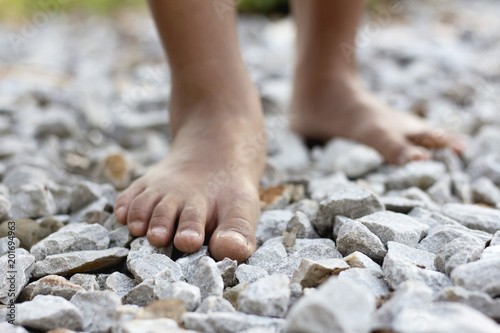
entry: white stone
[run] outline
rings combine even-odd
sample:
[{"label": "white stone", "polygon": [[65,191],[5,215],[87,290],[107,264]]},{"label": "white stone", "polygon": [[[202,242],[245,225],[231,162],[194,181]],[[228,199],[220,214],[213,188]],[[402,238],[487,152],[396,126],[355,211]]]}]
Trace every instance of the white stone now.
[{"label": "white stone", "polygon": [[249,285],[242,293],[238,299],[238,310],[250,314],[273,317],[284,317],[287,310],[290,297],[290,279],[285,275],[272,275],[263,277]]}]

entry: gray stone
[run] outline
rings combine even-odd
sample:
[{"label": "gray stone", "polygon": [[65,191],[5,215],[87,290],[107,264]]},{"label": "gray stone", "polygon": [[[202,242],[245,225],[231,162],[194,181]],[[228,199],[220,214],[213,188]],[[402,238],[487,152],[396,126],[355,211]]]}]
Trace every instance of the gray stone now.
[{"label": "gray stone", "polygon": [[408,163],[391,173],[385,184],[388,189],[405,189],[411,187],[417,187],[424,190],[432,186],[437,181],[443,177],[446,173],[445,167],[442,163],[434,161],[414,161]]},{"label": "gray stone", "polygon": [[9,212],[11,208],[11,206],[10,202],[7,198],[7,197],[2,194],[0,194],[0,219],[1,219],[6,216]]},{"label": "gray stone", "polygon": [[249,284],[269,274],[268,273],[268,272],[262,268],[256,266],[244,264],[240,264],[237,268],[235,274],[236,278],[238,281],[238,283],[245,283]]},{"label": "gray stone", "polygon": [[[22,290],[27,284],[32,275],[34,267],[35,260],[34,256],[24,249],[20,248],[12,252],[1,257],[0,258],[0,274],[3,278],[0,281],[0,303],[4,304],[8,304],[10,300],[19,296]],[[10,260],[15,260],[15,264],[14,266]],[[8,273],[14,269],[15,273]],[[12,297],[12,292],[14,293],[14,297]]]},{"label": "gray stone", "polygon": [[481,253],[479,259],[485,259],[496,258],[500,258],[500,246],[498,245],[494,246],[490,246],[484,249]]},{"label": "gray stone", "polygon": [[386,209],[386,210],[405,214],[409,212],[416,207],[428,207],[424,202],[419,200],[409,199],[402,197],[388,196],[384,196],[380,198]]},{"label": "gray stone", "polygon": [[223,279],[224,285],[226,287],[231,287],[235,285],[236,283],[236,278],[235,273],[238,266],[238,262],[236,260],[232,260],[228,258],[225,258],[221,261],[217,262],[217,267]]},{"label": "gray stone", "polygon": [[114,272],[106,279],[105,284],[106,289],[114,292],[120,297],[124,296],[133,288],[139,283],[135,280],[130,278],[126,275],[119,272]]},{"label": "gray stone", "polygon": [[0,322],[0,331],[3,333],[29,333],[26,329],[21,326],[15,326],[7,322]]},{"label": "gray stone", "polygon": [[47,256],[44,260],[35,263],[32,273],[34,277],[40,277],[51,274],[62,275],[70,275],[74,273],[90,272],[94,272],[106,267],[112,266],[119,263],[121,261],[127,256],[128,250],[124,248],[111,248],[106,250],[86,251],[80,251],[51,255]]},{"label": "gray stone", "polygon": [[196,269],[198,263],[201,258],[210,255],[208,250],[208,246],[202,246],[198,251],[191,254],[185,256],[176,260],[176,262],[182,269],[184,277],[188,280],[193,274]]},{"label": "gray stone", "polygon": [[335,258],[336,259],[329,259],[314,261],[307,259],[302,259],[300,265],[294,273],[293,275],[292,282],[300,284],[304,288],[308,288],[315,287],[325,280],[331,275],[338,275],[342,271],[349,269],[349,265],[344,260]]},{"label": "gray stone", "polygon": [[159,285],[155,280],[154,297],[156,299],[161,299],[174,298],[181,299],[185,303],[187,311],[194,311],[200,303],[201,299],[201,295],[200,290],[197,286],[191,285],[187,283],[182,281],[178,281],[168,284],[163,284]]},{"label": "gray stone", "polygon": [[196,309],[196,312],[202,313],[225,312],[234,312],[236,311],[230,302],[222,297],[214,296],[210,296],[205,298]]},{"label": "gray stone", "polygon": [[445,274],[425,268],[433,266],[434,259],[430,253],[426,254],[424,251],[416,252],[420,250],[405,247],[406,251],[412,251],[412,253],[403,253],[399,250],[397,251],[389,245],[389,249],[382,266],[385,277],[391,288],[398,289],[402,283],[408,280],[415,280],[423,282],[429,286],[435,293],[447,287],[451,286],[451,281]]},{"label": "gray stone", "polygon": [[102,333],[109,332],[113,325],[116,308],[121,305],[120,297],[111,291],[94,291],[75,295],[70,302],[78,308],[83,317],[83,330],[95,333]]},{"label": "gray stone", "polygon": [[343,223],[343,225],[339,228],[337,240],[337,248],[340,253],[345,256],[357,251],[358,251],[367,255],[374,260],[381,261],[384,257],[387,251],[382,241],[365,226],[359,222],[352,220],[348,220]]},{"label": "gray stone", "polygon": [[77,293],[86,292],[84,288],[67,280],[63,277],[55,275],[50,275],[42,278],[34,282],[27,286],[33,285],[29,288],[31,291],[28,296],[28,300],[31,300],[38,295],[50,295],[59,296],[69,300]]},{"label": "gray stone", "polygon": [[11,205],[9,216],[14,219],[19,218],[32,218],[52,215],[56,214],[57,209],[54,197],[47,187],[41,184],[24,184],[9,194],[9,198]]},{"label": "gray stone", "polygon": [[[135,318],[135,316],[140,309],[141,309],[139,306],[131,304],[125,304],[118,306],[115,310],[115,317],[116,325],[129,321]],[[114,328],[111,330],[114,331]]]},{"label": "gray stone", "polygon": [[35,257],[37,261],[44,260],[47,256],[57,254],[76,251],[99,250],[107,249],[110,241],[109,232],[102,226],[98,224],[77,223],[73,223],[63,227],[54,233],[43,239],[31,247],[30,251]]},{"label": "gray stone", "polygon": [[488,294],[482,292],[476,291],[470,291],[464,288],[460,287],[451,287],[443,290],[436,296],[436,300],[439,301],[455,302],[467,305],[498,321],[500,320],[500,300],[491,298]]},{"label": "gray stone", "polygon": [[347,280],[352,282],[358,286],[364,288],[366,293],[372,294],[376,298],[380,298],[386,296],[390,291],[387,283],[384,278],[383,274],[375,270],[371,269],[356,268],[352,268],[347,270],[341,271],[338,277],[339,281]]},{"label": "gray stone", "polygon": [[153,302],[154,294],[155,282],[155,278],[149,278],[131,289],[127,294],[122,297],[123,304],[131,304],[136,305],[142,307],[146,306]]},{"label": "gray stone", "polygon": [[287,316],[287,332],[321,333],[338,332],[370,332],[370,320],[372,313],[375,309],[375,302],[374,298],[371,294],[366,293],[364,289],[349,281],[341,281],[335,277],[331,277],[325,283],[320,286],[316,292],[308,296],[302,297],[289,312]]},{"label": "gray stone", "polygon": [[447,204],[443,206],[442,210],[444,214],[456,220],[466,227],[472,229],[481,230],[490,233],[494,233],[500,229],[500,210],[473,205],[457,204]]},{"label": "gray stone", "polygon": [[469,204],[472,203],[473,196],[470,181],[469,175],[461,171],[453,171],[450,175],[451,177],[452,193],[459,198],[461,202]]},{"label": "gray stone", "polygon": [[484,177],[480,177],[474,181],[471,185],[473,198],[475,203],[480,203],[489,205],[494,206],[500,202],[500,189],[489,179]]},{"label": "gray stone", "polygon": [[454,220],[439,213],[423,208],[419,207],[414,207],[408,214],[408,215],[429,226],[430,230],[437,226],[442,225],[455,225],[462,226],[458,222]]},{"label": "gray stone", "polygon": [[170,257],[172,251],[172,247],[170,246],[159,248],[152,246],[148,241],[146,236],[145,236],[134,239],[130,245],[130,249],[129,253],[127,257],[127,266],[132,260],[147,256],[151,254],[163,254]]},{"label": "gray stone", "polygon": [[249,265],[256,266],[264,269],[269,272],[274,268],[274,266],[286,259],[288,255],[284,246],[282,242],[282,237],[279,237],[270,239],[257,249],[257,251],[249,257],[247,261]]},{"label": "gray stone", "polygon": [[384,210],[384,206],[380,201],[378,197],[368,190],[363,188],[348,188],[332,194],[320,203],[318,212],[315,218],[311,221],[318,232],[322,236],[330,236],[332,233],[334,220],[336,216],[340,215],[355,219],[379,211]]},{"label": "gray stone", "polygon": [[15,251],[15,249],[20,247],[20,241],[18,238],[14,237],[5,236],[5,237],[0,238],[0,257],[7,253],[9,250],[14,251]]},{"label": "gray stone", "polygon": [[286,229],[287,224],[289,220],[293,217],[293,213],[287,210],[269,210],[261,213],[257,226],[256,233],[257,245],[262,245],[266,241],[271,238],[281,236]]},{"label": "gray stone", "polygon": [[194,333],[196,332],[178,328],[178,324],[175,320],[167,318],[159,318],[155,319],[134,319],[123,323],[118,326],[116,333],[161,333],[165,332],[172,333]]},{"label": "gray stone", "polygon": [[109,247],[128,247],[133,240],[135,238],[129,233],[128,228],[128,226],[124,225],[122,225],[117,228],[111,231],[110,231],[109,235],[110,241]]},{"label": "gray stone", "polygon": [[453,269],[460,265],[477,260],[484,249],[485,243],[475,237],[470,236],[466,236],[455,239],[443,246],[437,254],[434,262],[437,269],[442,272],[450,275]]},{"label": "gray stone", "polygon": [[451,278],[455,286],[460,286],[472,291],[479,291],[484,292],[493,297],[500,296],[500,257],[495,257],[497,258],[483,259],[458,266],[451,272]]},{"label": "gray stone", "polygon": [[313,200],[307,199],[303,199],[289,206],[287,209],[290,210],[295,213],[300,212],[304,213],[307,217],[309,221],[314,218],[319,208],[319,206],[317,202]]},{"label": "gray stone", "polygon": [[104,197],[107,203],[113,204],[116,196],[116,190],[109,184],[98,184],[83,180],[77,183],[73,190],[71,194],[70,201],[70,212],[72,213],[76,212],[93,203],[99,200]]},{"label": "gray stone", "polygon": [[77,307],[65,299],[61,297],[50,295],[39,295],[31,301],[22,303],[17,306],[17,314],[16,323],[29,328],[46,331],[58,328],[65,328],[75,330],[77,331],[82,329],[83,325],[83,319],[82,315]]},{"label": "gray stone", "polygon": [[444,225],[435,227],[430,230],[428,235],[418,244],[418,248],[425,251],[430,252],[437,254],[441,249],[444,246],[454,239],[462,237],[475,237],[482,241],[486,242],[491,239],[491,235],[487,233],[481,231],[475,230],[471,230],[460,225]]},{"label": "gray stone", "polygon": [[390,241],[392,242],[388,242],[388,249],[391,254],[396,255],[400,259],[406,261],[415,265],[423,269],[436,270],[435,264],[434,264],[436,256],[435,254],[407,246],[403,244]]},{"label": "gray stone", "polygon": [[351,254],[343,258],[344,262],[345,260],[351,268],[366,268],[374,270],[382,274],[383,272],[381,266],[376,263],[370,258],[361,252],[356,251]]},{"label": "gray stone", "polygon": [[69,281],[74,284],[82,286],[86,291],[95,291],[100,290],[100,287],[97,281],[96,275],[92,274],[87,274],[77,273],[72,276]]},{"label": "gray stone", "polygon": [[406,215],[387,211],[377,212],[363,217],[357,220],[364,225],[373,233],[378,236],[384,245],[389,241],[395,241],[413,247],[417,246],[419,240],[423,238],[429,228],[428,226]]},{"label": "gray stone", "polygon": [[297,238],[315,238],[319,237],[310,221],[310,220],[306,214],[300,211],[296,211],[294,215],[288,222],[286,228],[286,232],[291,232],[295,229]]},{"label": "gray stone", "polygon": [[500,186],[500,155],[495,153],[481,156],[471,161],[467,168],[467,171],[473,180],[482,177],[488,178],[495,182],[496,185]]},{"label": "gray stone", "polygon": [[308,191],[310,194],[311,199],[318,201],[322,201],[332,194],[350,187],[356,186],[348,180],[346,176],[343,172],[338,172],[334,174],[327,177],[321,178],[314,178],[309,182]]},{"label": "gray stone", "polygon": [[490,242],[490,246],[496,246],[500,245],[500,230],[496,232]]},{"label": "gray stone", "polygon": [[198,287],[201,292],[201,298],[203,299],[209,296],[222,296],[224,285],[223,281],[215,262],[212,258],[208,257],[204,257],[199,260],[196,269],[192,277],[187,281],[191,284]]},{"label": "gray stone", "polygon": [[274,332],[280,332],[284,331],[286,321],[281,318],[274,318],[252,315],[239,312],[234,313],[228,312],[199,313],[195,312],[186,312],[183,317],[184,326],[189,329],[209,333],[225,333],[240,332],[255,327],[263,327],[269,329]]},{"label": "gray stone", "polygon": [[158,254],[152,254],[139,258],[133,260],[127,263],[127,267],[137,280],[139,283],[149,278],[154,276],[158,273],[166,269],[170,269],[172,272],[172,277],[176,280],[180,280],[184,279],[181,267],[175,262],[164,254]]},{"label": "gray stone", "polygon": [[269,275],[271,276],[266,276],[252,283],[243,291],[238,300],[238,310],[250,314],[272,317],[284,317],[288,307],[290,296],[290,281],[288,277],[284,275]]}]

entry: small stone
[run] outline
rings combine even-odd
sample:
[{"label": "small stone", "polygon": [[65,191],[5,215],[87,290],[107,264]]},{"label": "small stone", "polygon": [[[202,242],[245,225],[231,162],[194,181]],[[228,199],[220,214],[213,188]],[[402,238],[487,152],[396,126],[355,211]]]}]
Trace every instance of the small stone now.
[{"label": "small stone", "polygon": [[7,215],[10,211],[11,207],[10,201],[2,194],[0,194],[0,219],[1,219]]},{"label": "small stone", "polygon": [[330,277],[327,281],[320,286],[316,292],[308,296],[302,297],[289,312],[287,316],[287,332],[316,332],[320,333],[339,332],[366,332],[370,331],[370,322],[371,316],[375,308],[375,301],[373,296],[354,283],[349,281],[341,281],[336,277]]},{"label": "small stone", "polygon": [[500,155],[494,153],[481,156],[477,157],[468,164],[467,171],[473,180],[482,177],[488,178],[495,182],[496,186],[500,186],[500,166]]},{"label": "small stone", "polygon": [[444,214],[456,220],[466,227],[472,229],[484,231],[490,233],[494,233],[500,229],[500,210],[473,205],[457,204],[447,204],[443,206],[442,210]]},{"label": "small stone", "polygon": [[77,293],[86,292],[84,288],[71,282],[67,280],[63,277],[55,275],[48,275],[30,284],[34,285],[31,292],[30,296],[28,300],[31,300],[38,295],[50,295],[59,296],[69,300]]},{"label": "small stone", "polygon": [[343,258],[344,262],[345,260],[351,268],[366,268],[374,270],[382,274],[382,270],[381,266],[376,263],[370,258],[361,252],[356,251],[351,254]]},{"label": "small stone", "polygon": [[233,287],[227,288],[225,289],[223,294],[223,298],[227,300],[231,303],[234,308],[237,308],[237,303],[240,296],[243,291],[247,288],[248,284],[246,283],[240,283]]},{"label": "small stone", "polygon": [[367,255],[374,260],[381,261],[387,252],[384,245],[381,240],[364,225],[354,220],[348,220],[343,223],[343,225],[339,228],[337,240],[337,248],[340,253],[345,256],[357,251],[358,251]]},{"label": "small stone", "polygon": [[481,231],[475,230],[471,230],[460,225],[444,225],[435,227],[430,230],[428,235],[418,244],[418,249],[436,254],[441,250],[441,248],[453,240],[457,238],[464,237],[475,237],[480,240],[486,242],[491,239],[491,235],[487,233]]},{"label": "small stone", "polygon": [[0,331],[3,333],[29,333],[26,329],[21,326],[15,326],[7,322],[0,322]]},{"label": "small stone", "polygon": [[303,187],[290,184],[285,184],[271,187],[266,189],[259,188],[259,194],[261,205],[261,209],[266,210],[284,209],[289,203],[303,197]]},{"label": "small stone", "polygon": [[309,220],[309,221],[314,218],[319,208],[319,206],[317,202],[313,200],[307,199],[303,199],[289,206],[287,209],[293,211],[294,213],[301,212],[305,214]]},{"label": "small stone", "polygon": [[500,258],[500,246],[498,245],[494,246],[490,246],[484,249],[481,253],[479,259],[485,259],[496,258]]},{"label": "small stone", "polygon": [[262,246],[260,246],[257,250],[247,261],[249,265],[256,266],[264,269],[269,272],[279,263],[283,261],[288,255],[284,246],[282,243],[282,237],[278,237],[267,240]]},{"label": "small stone", "polygon": [[443,246],[437,254],[434,262],[437,269],[442,272],[448,275],[458,266],[478,259],[485,247],[485,243],[475,237],[469,236],[468,236],[455,239]]},{"label": "small stone", "polygon": [[365,289],[366,292],[372,294],[376,298],[381,298],[387,295],[390,291],[387,283],[384,278],[383,274],[375,270],[369,269],[353,268],[340,272],[339,277],[339,281],[348,280]]},{"label": "small stone", "polygon": [[93,274],[87,274],[77,273],[72,276],[69,281],[84,288],[87,291],[95,291],[100,290],[100,288],[95,275]]},{"label": "small stone", "polygon": [[78,308],[83,317],[83,330],[98,333],[102,332],[103,333],[110,331],[114,324],[114,319],[116,308],[122,304],[119,296],[111,291],[93,291],[91,292],[77,294],[71,299],[71,303]]},{"label": "small stone", "polygon": [[114,272],[106,279],[105,284],[106,289],[114,292],[120,297],[124,296],[133,288],[139,283],[135,280],[130,278],[126,275],[119,272]]},{"label": "small stone", "polygon": [[128,247],[133,240],[135,238],[129,233],[128,226],[124,225],[110,231],[109,235],[110,241],[109,247]]},{"label": "small stone", "polygon": [[202,257],[199,261],[196,269],[192,277],[187,281],[191,284],[196,286],[200,288],[201,294],[201,298],[203,299],[209,296],[222,296],[224,288],[224,284],[221,276],[217,268],[215,261],[209,257]]},{"label": "small stone", "polygon": [[386,210],[405,214],[409,212],[416,207],[428,207],[423,201],[404,198],[405,197],[385,196],[380,198],[381,202],[385,205]]},{"label": "small stone", "polygon": [[149,278],[131,289],[127,294],[122,297],[123,304],[133,304],[142,307],[146,306],[153,302],[155,282],[154,278]]},{"label": "small stone", "polygon": [[496,232],[490,242],[490,246],[495,246],[500,245],[500,230]]},{"label": "small stone", "polygon": [[116,322],[116,325],[119,325],[123,323],[131,320],[134,319],[136,313],[139,311],[140,307],[136,305],[128,304],[118,306],[115,310],[115,316],[114,318]]},{"label": "small stone", "polygon": [[[317,202],[324,200],[331,195],[339,191],[356,186],[348,180],[346,176],[343,172],[338,172],[327,177],[321,178],[314,178],[309,182],[308,191],[312,200],[319,201]],[[309,218],[312,219],[312,217]]]},{"label": "small stone", "polygon": [[24,184],[9,194],[9,198],[11,206],[10,209],[9,216],[14,219],[27,218],[34,218],[56,214],[57,208],[54,197],[47,187],[41,184]]},{"label": "small stone", "polygon": [[230,287],[234,286],[236,284],[236,280],[235,273],[238,266],[238,262],[236,260],[232,260],[228,258],[225,258],[221,261],[217,262],[217,267],[223,279],[224,285],[225,287],[229,286]]},{"label": "small stone", "polygon": [[488,294],[482,292],[476,291],[470,291],[464,288],[460,287],[449,287],[440,292],[436,297],[437,302],[438,301],[457,302],[471,307],[496,320],[500,320],[500,300],[491,298]]},{"label": "small stone", "polygon": [[109,232],[102,226],[98,224],[77,223],[73,223],[62,228],[32,246],[30,251],[35,257],[37,261],[43,260],[49,255],[58,254],[75,251],[98,250],[102,250],[107,249],[110,241],[109,236]]},{"label": "small stone", "polygon": [[47,256],[44,260],[35,263],[32,274],[36,278],[51,274],[64,275],[62,276],[69,275],[76,273],[89,272],[94,272],[106,267],[112,266],[117,264],[127,256],[128,250],[124,248],[111,248],[106,250],[86,251],[80,251],[51,255]]},{"label": "small stone", "polygon": [[342,259],[329,259],[314,261],[307,259],[302,259],[300,265],[293,275],[292,282],[301,284],[300,285],[304,288],[316,287],[327,279],[331,275],[338,275],[341,271],[349,269],[349,265]]},{"label": "small stone", "polygon": [[195,333],[192,331],[178,329],[178,325],[175,320],[170,319],[166,318],[161,318],[157,319],[136,319],[125,322],[119,325],[119,333],[160,333],[164,332],[173,333]]},{"label": "small stone", "polygon": [[[5,304],[9,304],[12,299],[16,299],[20,294],[22,290],[27,284],[32,275],[34,267],[35,260],[34,256],[29,253],[24,249],[21,248],[14,251],[1,257],[0,258],[0,274],[3,278],[0,281],[0,303]],[[12,261],[9,260],[15,260],[15,273],[9,273],[12,269]],[[14,286],[10,285],[14,282]]]},{"label": "small stone", "polygon": [[406,261],[415,265],[423,269],[436,270],[436,268],[434,264],[436,256],[435,254],[407,246],[403,244],[390,241],[392,242],[388,242],[388,249],[391,254],[396,255],[400,259]]},{"label": "small stone", "polygon": [[287,224],[289,220],[293,217],[293,213],[287,210],[269,210],[261,213],[257,227],[256,232],[257,246],[262,245],[266,241],[274,237],[281,236],[286,229]]},{"label": "small stone", "polygon": [[253,327],[263,327],[269,329],[274,332],[283,332],[286,321],[281,318],[274,318],[252,315],[239,312],[234,313],[228,312],[199,313],[195,312],[186,312],[183,317],[184,326],[189,329],[209,333],[225,333],[240,332]]},{"label": "small stone", "polygon": [[176,281],[180,280],[184,278],[181,267],[170,258],[163,254],[152,254],[130,261],[127,266],[130,271],[134,276],[139,283],[149,278],[154,276],[158,273],[168,268],[172,271],[172,276]]},{"label": "small stone", "polygon": [[155,299],[159,299],[176,298],[182,300],[185,304],[187,311],[194,311],[199,304],[201,300],[201,296],[200,289],[195,286],[182,281],[178,281],[168,284],[164,284],[159,287],[157,283],[155,283],[154,296]]},{"label": "small stone", "polygon": [[413,247],[417,246],[419,240],[423,238],[429,228],[428,226],[406,215],[387,211],[372,213],[357,220],[364,225],[373,233],[378,236],[384,245],[389,241],[395,241]]},{"label": "small stone", "polygon": [[236,278],[238,281],[238,283],[245,283],[249,284],[263,277],[268,275],[267,271],[257,266],[250,265],[244,264],[240,264],[237,268],[235,274]]},{"label": "small stone", "polygon": [[104,197],[106,198],[106,202],[113,203],[116,195],[116,191],[112,187],[110,184],[99,184],[88,181],[83,180],[76,184],[75,188],[71,194],[70,201],[70,212],[74,213],[95,202],[99,200]]},{"label": "small stone", "polygon": [[354,219],[362,217],[385,209],[379,198],[370,191],[363,188],[348,188],[332,194],[320,203],[318,212],[315,218],[311,221],[318,232],[322,236],[327,237],[331,235],[333,228],[334,218],[339,215]]},{"label": "small stone", "polygon": [[[47,221],[45,220],[40,223],[33,220],[27,219],[14,219],[15,230],[16,236],[20,241],[21,248],[28,250],[35,244],[42,239],[43,239],[63,226],[62,222],[56,221]],[[5,221],[0,224],[0,237],[8,236],[9,228],[13,226],[9,221]]]},{"label": "small stone", "polygon": [[5,237],[0,238],[0,257],[7,253],[10,249],[10,251],[15,251],[15,249],[20,247],[20,241],[18,238],[14,237],[5,236]]},{"label": "small stone", "polygon": [[387,189],[405,189],[411,187],[417,187],[425,190],[431,186],[446,174],[446,170],[444,164],[434,161],[412,161],[399,168],[394,172],[390,176],[386,182]]},{"label": "small stone", "polygon": [[186,312],[186,308],[185,304],[183,300],[174,298],[158,300],[140,309],[136,312],[135,319],[152,319],[167,318],[175,320],[177,323],[181,323],[182,315]]},{"label": "small stone", "polygon": [[176,262],[181,268],[183,272],[184,277],[188,280],[193,274],[196,269],[198,263],[201,258],[210,255],[208,250],[208,246],[202,246],[198,251],[185,256],[178,259]]},{"label": "small stone", "polygon": [[132,171],[131,164],[128,160],[123,154],[119,153],[114,153],[107,155],[95,172],[97,173],[96,178],[104,182],[108,182],[112,184],[116,189],[121,190],[125,188],[130,184],[131,176]]},{"label": "small stone", "polygon": [[242,293],[238,300],[238,310],[250,314],[272,317],[283,317],[286,313],[290,297],[290,281],[288,277],[284,275],[272,275],[270,276],[266,276],[248,285],[248,286]]},{"label": "small stone", "polygon": [[455,286],[460,286],[472,291],[479,291],[487,293],[492,297],[500,296],[500,268],[500,257],[495,257],[497,258],[483,259],[458,266],[451,273],[451,278]]},{"label": "small stone", "polygon": [[427,225],[430,227],[430,230],[437,226],[445,225],[449,225],[462,226],[454,220],[439,213],[423,208],[419,207],[414,207],[408,214],[409,216],[414,218],[418,220],[418,221]]},{"label": "small stone", "polygon": [[473,199],[475,203],[480,203],[493,206],[500,202],[500,189],[489,179],[485,177],[480,177],[471,184]]},{"label": "small stone", "polygon": [[286,232],[292,232],[292,230],[296,230],[296,238],[317,238],[319,237],[309,219],[307,215],[300,211],[296,211],[294,215],[288,222],[286,228]]},{"label": "small stone", "polygon": [[136,259],[147,256],[153,254],[163,254],[169,257],[171,256],[172,248],[171,246],[164,247],[160,248],[156,248],[149,243],[146,236],[145,236],[134,239],[130,245],[130,249],[129,253],[127,257],[127,267],[130,262]]},{"label": "small stone", "polygon": [[32,301],[24,302],[17,305],[17,314],[16,323],[29,328],[38,330],[45,331],[62,327],[78,331],[83,328],[83,318],[81,313],[77,307],[65,299],[61,297],[50,295],[40,295],[35,297]]},{"label": "small stone", "polygon": [[205,298],[196,309],[196,312],[202,313],[225,312],[234,312],[236,311],[230,302],[225,299],[221,297],[215,296],[210,296]]}]

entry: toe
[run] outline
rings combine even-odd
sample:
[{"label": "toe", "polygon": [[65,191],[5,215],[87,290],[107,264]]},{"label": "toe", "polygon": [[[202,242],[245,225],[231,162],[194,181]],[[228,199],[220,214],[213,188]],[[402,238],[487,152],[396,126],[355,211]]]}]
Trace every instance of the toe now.
[{"label": "toe", "polygon": [[218,227],[214,232],[210,240],[209,247],[211,253],[216,260],[222,260],[226,257],[236,260],[240,263],[244,261],[255,251],[256,247],[255,231],[258,219],[260,208],[258,198],[231,203],[219,210],[219,216]]},{"label": "toe", "polygon": [[119,223],[123,224],[127,224],[127,216],[130,205],[135,198],[141,193],[143,192],[144,188],[140,186],[131,185],[130,187],[123,192],[116,198],[115,203],[114,213],[116,218]]},{"label": "toe", "polygon": [[168,245],[172,239],[174,234],[175,224],[178,214],[179,208],[179,204],[176,200],[168,198],[163,198],[156,206],[153,211],[149,222],[147,234],[148,241],[154,246],[159,247],[163,247]]},{"label": "toe", "polygon": [[141,236],[145,235],[147,230],[148,224],[152,215],[153,210],[158,203],[160,198],[159,194],[155,192],[146,190],[135,198],[130,205],[128,212],[127,222],[129,229],[130,233],[135,236]]},{"label": "toe", "polygon": [[195,252],[200,249],[203,244],[205,236],[205,228],[207,220],[207,213],[208,209],[205,200],[197,201],[192,200],[187,202],[183,208],[179,218],[179,223],[174,240],[174,244],[176,248],[183,252],[190,253]]},{"label": "toe", "polygon": [[463,143],[461,139],[457,136],[445,130],[438,128],[436,128],[429,131],[420,134],[408,136],[408,139],[412,142],[423,147],[431,149],[449,147],[457,153],[462,153],[463,149]]}]

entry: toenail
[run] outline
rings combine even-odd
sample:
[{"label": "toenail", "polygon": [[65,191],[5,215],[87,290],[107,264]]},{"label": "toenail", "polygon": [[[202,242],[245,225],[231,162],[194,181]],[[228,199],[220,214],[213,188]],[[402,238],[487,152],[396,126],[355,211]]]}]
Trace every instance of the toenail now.
[{"label": "toenail", "polygon": [[115,213],[116,213],[116,215],[120,216],[124,213],[125,209],[122,205],[121,207],[118,207]]},{"label": "toenail", "polygon": [[139,228],[141,228],[143,224],[144,223],[139,221],[135,221],[130,223],[130,227],[134,229]]},{"label": "toenail", "polygon": [[167,234],[167,229],[163,227],[155,227],[150,230],[150,233],[157,235],[162,236]]},{"label": "toenail", "polygon": [[179,236],[184,237],[196,238],[200,236],[200,234],[199,233],[195,231],[190,229],[188,229],[181,231],[179,234]]},{"label": "toenail", "polygon": [[248,246],[248,242],[246,238],[240,233],[235,231],[229,230],[227,230],[220,233],[217,238],[230,238],[241,244],[245,246]]}]

